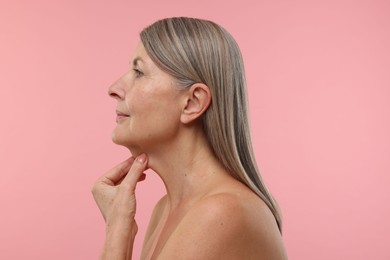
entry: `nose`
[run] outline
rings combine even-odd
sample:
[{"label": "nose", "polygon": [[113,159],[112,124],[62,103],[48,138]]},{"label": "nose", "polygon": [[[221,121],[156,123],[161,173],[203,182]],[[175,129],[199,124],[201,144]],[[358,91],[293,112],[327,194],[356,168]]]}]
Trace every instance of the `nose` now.
[{"label": "nose", "polygon": [[117,100],[123,100],[125,96],[125,92],[124,91],[122,78],[120,78],[109,87],[108,91],[108,95],[113,98]]}]

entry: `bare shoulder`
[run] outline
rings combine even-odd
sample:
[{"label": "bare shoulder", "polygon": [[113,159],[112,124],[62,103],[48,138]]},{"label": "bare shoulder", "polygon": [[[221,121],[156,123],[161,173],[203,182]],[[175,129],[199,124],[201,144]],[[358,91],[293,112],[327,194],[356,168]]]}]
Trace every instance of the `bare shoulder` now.
[{"label": "bare shoulder", "polygon": [[158,259],[276,259],[286,259],[282,241],[276,223],[272,214],[264,202],[256,195],[247,188],[242,188],[238,186],[206,196],[195,205],[190,210],[167,242]]}]

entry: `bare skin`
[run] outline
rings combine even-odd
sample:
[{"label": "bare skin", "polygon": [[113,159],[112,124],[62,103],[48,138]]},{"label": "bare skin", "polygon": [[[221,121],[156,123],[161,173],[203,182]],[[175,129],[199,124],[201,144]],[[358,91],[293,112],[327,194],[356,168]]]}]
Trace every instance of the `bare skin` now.
[{"label": "bare skin", "polygon": [[199,119],[211,103],[211,95],[207,86],[197,83],[184,90],[180,90],[175,85],[175,79],[161,70],[151,61],[140,43],[134,54],[134,58],[139,57],[143,60],[134,64],[133,68],[140,71],[130,71],[110,87],[109,94],[118,101],[118,109],[130,116],[120,120],[113,132],[113,141],[128,148],[133,154],[144,159],[143,163],[134,162],[120,164],[106,173],[93,185],[92,193],[107,223],[107,235],[100,259],[131,259],[132,246],[137,232],[137,227],[134,218],[136,211],[135,189],[138,181],[143,179],[145,169],[150,168],[160,176],[165,185],[167,193],[157,204],[151,217],[145,238],[141,256],[142,260],[201,259],[287,259],[282,240],[275,219],[263,201],[247,187],[232,177],[215,157],[208,143]]},{"label": "bare skin", "polygon": [[286,259],[278,231],[274,229],[276,224],[272,215],[265,204],[252,192],[242,184],[232,179],[222,177],[217,189],[209,189],[203,195],[172,209],[167,196],[163,197],[157,205],[150,222],[149,228],[145,238],[141,259]]}]

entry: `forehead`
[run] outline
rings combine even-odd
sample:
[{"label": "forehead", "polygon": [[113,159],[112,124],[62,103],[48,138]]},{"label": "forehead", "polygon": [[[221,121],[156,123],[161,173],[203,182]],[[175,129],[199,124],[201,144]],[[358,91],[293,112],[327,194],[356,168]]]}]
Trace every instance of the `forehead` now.
[{"label": "forehead", "polygon": [[134,61],[138,58],[142,59],[141,60],[149,63],[152,62],[147,53],[141,41],[137,43],[137,45],[133,52],[132,57],[131,61],[130,59],[130,64],[133,64],[133,60]]}]

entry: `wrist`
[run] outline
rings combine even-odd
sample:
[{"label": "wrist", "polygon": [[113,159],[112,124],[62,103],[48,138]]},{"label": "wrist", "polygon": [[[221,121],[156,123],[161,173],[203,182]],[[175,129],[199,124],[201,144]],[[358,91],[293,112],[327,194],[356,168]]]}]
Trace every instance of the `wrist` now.
[{"label": "wrist", "polygon": [[127,221],[111,223],[106,225],[106,237],[105,242],[102,253],[100,259],[104,260],[119,259],[132,259],[127,256],[131,255],[134,242],[138,229],[136,222],[134,221]]},{"label": "wrist", "polygon": [[124,236],[135,237],[138,231],[138,227],[134,219],[132,220],[125,220],[113,222],[107,222],[106,227],[106,236],[113,236],[111,235],[118,236]]}]

